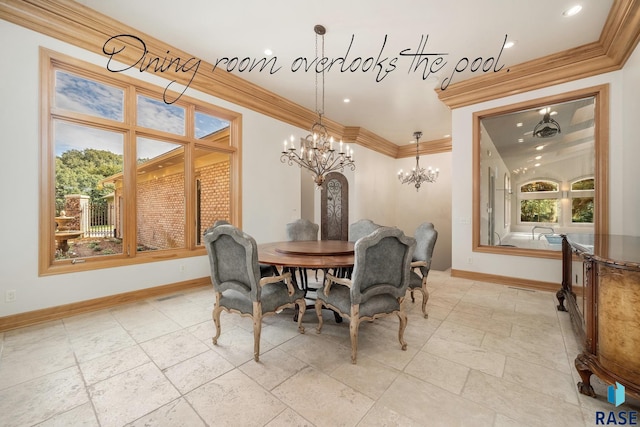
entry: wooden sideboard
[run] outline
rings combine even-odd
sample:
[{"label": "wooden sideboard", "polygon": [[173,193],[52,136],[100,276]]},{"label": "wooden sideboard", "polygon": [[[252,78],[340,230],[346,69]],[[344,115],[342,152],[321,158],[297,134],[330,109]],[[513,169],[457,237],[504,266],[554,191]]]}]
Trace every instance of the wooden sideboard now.
[{"label": "wooden sideboard", "polygon": [[575,329],[584,346],[582,352],[575,358],[575,365],[582,381],[577,384],[581,394],[596,396],[589,379],[594,374],[610,385],[617,382],[625,386],[626,392],[640,400],[640,237],[616,235],[565,234],[562,243],[562,258],[563,262],[562,287],[556,294],[559,302],[558,310],[569,312]]}]

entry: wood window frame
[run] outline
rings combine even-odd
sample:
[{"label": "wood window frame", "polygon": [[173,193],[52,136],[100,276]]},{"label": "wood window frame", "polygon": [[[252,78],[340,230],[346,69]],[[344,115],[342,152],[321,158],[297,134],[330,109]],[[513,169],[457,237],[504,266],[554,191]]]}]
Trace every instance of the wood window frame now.
[{"label": "wood window frame", "polygon": [[[181,248],[137,253],[135,249],[136,233],[136,167],[131,162],[131,153],[127,157],[126,150],[134,144],[125,144],[124,180],[129,183],[125,189],[124,204],[130,207],[125,210],[125,243],[133,248],[123,248],[123,254],[96,257],[59,260],[54,260],[55,246],[55,160],[53,123],[56,112],[53,111],[54,97],[55,70],[60,69],[102,83],[125,89],[125,120],[121,129],[126,138],[135,139],[137,131],[135,121],[135,100],[137,93],[162,99],[164,88],[125,75],[112,73],[96,65],[44,48],[40,48],[40,118],[39,243],[39,276],[91,270],[206,255],[206,248],[197,245],[195,234],[195,176],[193,152],[197,146],[230,154],[230,186],[231,222],[242,228],[242,181],[242,114],[184,95],[180,99],[180,105],[187,107],[187,116],[193,118],[196,110],[210,114],[229,121],[229,142],[196,140],[188,123],[185,136],[172,135],[172,139],[180,139],[185,145],[185,246]],[[99,127],[114,128],[106,119],[96,118],[90,122]],[[67,113],[64,118],[71,121],[80,119],[83,114]],[[163,132],[146,129],[137,134],[164,134]]]}]

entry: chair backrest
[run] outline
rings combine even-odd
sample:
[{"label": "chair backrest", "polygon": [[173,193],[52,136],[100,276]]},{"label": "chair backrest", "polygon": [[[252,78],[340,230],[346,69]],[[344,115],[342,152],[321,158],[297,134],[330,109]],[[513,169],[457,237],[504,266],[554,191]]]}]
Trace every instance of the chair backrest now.
[{"label": "chair backrest", "polygon": [[380,227],[372,233],[360,239],[355,243],[354,266],[352,275],[351,300],[352,304],[359,304],[376,295],[383,294],[390,294],[397,298],[404,296],[410,281],[410,266],[417,241],[412,237],[404,235],[402,231],[394,227]]},{"label": "chair backrest", "polygon": [[216,293],[231,289],[241,293],[255,301],[260,300],[260,270],[258,260],[257,244],[253,238],[232,225],[224,224],[214,228],[203,237],[210,264],[212,284]]},{"label": "chair backrest", "polygon": [[434,249],[437,239],[438,233],[433,224],[429,222],[426,222],[419,225],[415,232],[414,236],[417,242],[413,257],[413,261],[426,261],[427,265],[427,270],[430,266]]},{"label": "chair backrest", "polygon": [[231,223],[226,220],[222,219],[220,220],[216,220],[213,225],[206,229],[203,234],[204,235],[210,232],[211,231],[216,227],[220,225],[227,225]]},{"label": "chair backrest", "polygon": [[306,219],[299,219],[291,223],[286,224],[287,239],[290,241],[318,240],[319,225],[312,222]]},{"label": "chair backrest", "polygon": [[366,236],[370,234],[382,226],[377,224],[372,221],[368,219],[362,219],[350,224],[349,229],[349,241],[357,242],[361,238]]}]

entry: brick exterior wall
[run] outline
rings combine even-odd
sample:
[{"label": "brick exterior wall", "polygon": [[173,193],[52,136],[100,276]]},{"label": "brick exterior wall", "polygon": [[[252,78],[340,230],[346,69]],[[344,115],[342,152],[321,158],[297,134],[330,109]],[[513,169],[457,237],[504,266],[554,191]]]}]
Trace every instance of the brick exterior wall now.
[{"label": "brick exterior wall", "polygon": [[231,213],[230,198],[230,161],[216,163],[201,168],[196,172],[201,184],[200,227],[200,235],[218,219],[230,220]]},{"label": "brick exterior wall", "polygon": [[[184,229],[185,230],[184,174],[174,174],[138,183],[137,196],[137,224],[138,244],[157,249],[164,249],[185,247]],[[218,219],[224,219],[229,220],[231,216],[230,195],[230,161],[225,161],[204,166],[196,169],[195,174],[201,185],[200,235]],[[121,207],[122,187],[116,189],[114,200],[116,205],[115,213],[117,221],[119,225],[122,212]],[[120,236],[121,227],[117,227]]]},{"label": "brick exterior wall", "polygon": [[142,244],[155,249],[164,249],[185,247],[184,232],[185,210],[184,187],[184,174],[174,174],[154,179],[150,179],[143,182],[138,182],[137,191],[137,228],[138,244]]}]

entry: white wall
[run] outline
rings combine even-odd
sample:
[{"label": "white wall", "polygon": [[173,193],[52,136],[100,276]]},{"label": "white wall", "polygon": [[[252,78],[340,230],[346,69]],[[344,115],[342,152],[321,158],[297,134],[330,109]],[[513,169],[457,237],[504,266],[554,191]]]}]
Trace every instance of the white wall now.
[{"label": "white wall", "polygon": [[[453,141],[453,168],[456,178],[452,185],[453,196],[452,269],[560,283],[561,279],[561,262],[557,260],[480,253],[472,251],[472,116],[474,112],[602,84],[610,84],[610,139],[609,178],[610,232],[616,234],[638,234],[637,216],[639,195],[636,188],[640,177],[640,170],[627,159],[633,155],[637,160],[639,148],[635,136],[639,132],[637,120],[631,125],[631,115],[637,113],[638,81],[638,53],[636,48],[635,60],[623,70],[596,76],[568,83],[456,109],[452,111]],[[625,121],[625,127],[623,132],[623,117],[628,117]],[[623,74],[634,74],[634,78],[627,75],[624,79]],[[633,214],[636,218],[630,219],[627,215]],[[630,133],[628,126],[633,126]]]},{"label": "white wall", "polygon": [[[210,270],[205,256],[75,273],[38,277],[39,147],[39,45],[104,67],[105,58],[4,21],[0,20],[0,40],[10,40],[0,57],[2,108],[0,115],[3,154],[0,158],[0,180],[3,184],[0,222],[3,226],[3,243],[0,247],[0,317],[18,313],[208,276]],[[281,140],[293,133],[304,133],[300,129],[204,94],[189,90],[186,94],[243,114],[243,228],[260,242],[285,239],[284,225],[289,221],[292,212],[300,208],[299,170],[280,163]],[[136,72],[132,76],[146,80],[164,87],[168,83],[160,78]],[[5,304],[5,290],[16,290],[17,301]],[[178,265],[186,266],[182,273]]]},{"label": "white wall", "polygon": [[640,121],[638,115],[640,111],[640,45],[638,45],[622,71],[622,82],[624,89],[622,97],[622,139],[625,143],[622,152],[622,173],[621,192],[624,196],[624,202],[622,206],[622,233],[640,237],[640,192],[638,188],[639,179],[640,143]]},{"label": "white wall", "polygon": [[399,169],[410,170],[415,166],[415,157],[399,159],[394,162],[394,169],[386,172],[392,179],[390,184],[392,193],[394,196],[395,224],[406,233],[413,236],[416,229],[422,222],[432,222],[438,233],[438,239],[435,246],[432,262],[432,268],[436,270],[445,270],[451,267],[451,193],[452,171],[452,153],[448,152],[429,155],[421,155],[420,160],[420,166],[426,168],[430,165],[434,168],[439,168],[440,173],[436,183],[423,183],[417,193],[414,185],[400,184],[396,177]]}]

